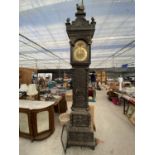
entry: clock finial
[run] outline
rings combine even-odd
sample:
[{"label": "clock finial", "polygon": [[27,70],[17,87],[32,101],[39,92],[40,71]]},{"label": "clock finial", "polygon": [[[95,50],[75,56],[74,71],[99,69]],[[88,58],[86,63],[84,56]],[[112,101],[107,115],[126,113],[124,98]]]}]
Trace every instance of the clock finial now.
[{"label": "clock finial", "polygon": [[81,4],[76,4],[77,8],[77,10],[82,10],[83,12],[84,8],[84,5],[83,0],[81,2]]},{"label": "clock finial", "polygon": [[83,0],[82,1],[82,7],[84,5],[83,2]]},{"label": "clock finial", "polygon": [[83,0],[81,2],[81,7],[84,8],[84,4]]}]

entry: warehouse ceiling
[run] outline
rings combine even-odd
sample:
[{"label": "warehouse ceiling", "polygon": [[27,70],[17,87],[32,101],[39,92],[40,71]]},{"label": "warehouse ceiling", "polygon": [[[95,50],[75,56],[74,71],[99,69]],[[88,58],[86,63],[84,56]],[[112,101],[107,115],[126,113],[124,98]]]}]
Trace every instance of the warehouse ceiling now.
[{"label": "warehouse ceiling", "polygon": [[[68,16],[71,20],[75,19],[76,4],[81,2],[81,0],[20,0],[19,13],[19,63],[20,67],[24,67],[41,69],[66,68],[71,68],[70,61],[70,51],[69,40],[66,31],[65,23]],[[93,40],[92,44],[92,48],[91,63],[90,68],[106,68],[127,66],[130,67],[134,67],[135,63],[135,4],[134,0],[84,0],[85,9],[86,13],[86,17],[89,21],[94,16],[96,23],[96,29]]]}]

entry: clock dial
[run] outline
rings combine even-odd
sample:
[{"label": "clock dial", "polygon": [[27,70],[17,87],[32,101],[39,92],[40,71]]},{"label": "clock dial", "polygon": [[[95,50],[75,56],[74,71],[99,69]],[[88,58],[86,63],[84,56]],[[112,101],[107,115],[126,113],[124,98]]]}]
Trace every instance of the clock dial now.
[{"label": "clock dial", "polygon": [[88,53],[86,49],[87,49],[87,46],[85,42],[80,40],[81,41],[77,41],[74,48],[73,53],[73,59],[76,61],[81,62],[87,60],[88,56]]},{"label": "clock dial", "polygon": [[74,52],[74,59],[77,61],[81,61],[79,62],[84,61],[87,59],[87,53],[86,49],[82,48],[84,47],[78,47],[80,48],[76,48]]}]

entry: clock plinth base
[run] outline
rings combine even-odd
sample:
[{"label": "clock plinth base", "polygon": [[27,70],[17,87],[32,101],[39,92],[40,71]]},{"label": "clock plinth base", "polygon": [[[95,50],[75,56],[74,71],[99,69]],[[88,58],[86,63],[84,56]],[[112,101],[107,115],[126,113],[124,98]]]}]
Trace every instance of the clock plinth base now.
[{"label": "clock plinth base", "polygon": [[70,123],[72,127],[90,127],[91,125],[91,114],[87,111],[83,110],[85,111],[80,111],[82,110],[78,111],[73,111],[70,115]]},{"label": "clock plinth base", "polygon": [[67,138],[68,136],[67,143],[67,147],[75,146],[88,147],[89,147],[94,150],[96,145],[96,144],[93,131],[91,128],[87,127],[74,127],[70,126],[68,130],[68,134]]},{"label": "clock plinth base", "polygon": [[70,116],[70,123],[68,127],[67,134],[67,147],[74,146],[91,147],[89,148],[95,149],[96,144],[94,136],[93,128],[91,120],[91,116],[89,112],[90,111],[80,110],[76,110],[78,111],[73,111]]}]

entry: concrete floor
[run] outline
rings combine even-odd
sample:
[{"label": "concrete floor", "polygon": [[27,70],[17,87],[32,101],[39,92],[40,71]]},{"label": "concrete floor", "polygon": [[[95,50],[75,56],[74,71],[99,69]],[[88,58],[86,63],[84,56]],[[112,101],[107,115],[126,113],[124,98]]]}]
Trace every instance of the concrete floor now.
[{"label": "concrete floor", "polygon": [[[127,118],[123,113],[123,106],[118,106],[114,105],[109,101],[108,101],[105,90],[101,90],[103,91],[97,91],[96,102],[91,104],[96,104],[95,111],[95,120],[96,128],[95,137],[99,139],[104,141],[104,143],[101,143],[96,146],[95,150],[92,150],[88,148],[78,147],[72,147],[68,149],[66,155],[134,155],[135,153],[135,127],[131,124]],[[55,113],[55,132],[48,138],[42,141],[37,141],[31,142],[30,140],[22,138],[19,138],[19,154],[22,155],[64,155],[64,154],[61,143],[60,138],[62,127],[59,122],[57,113],[56,115]],[[69,102],[68,104],[70,108],[71,103]]]}]

